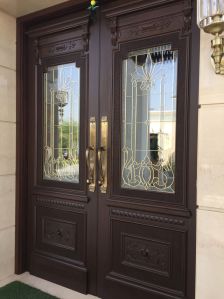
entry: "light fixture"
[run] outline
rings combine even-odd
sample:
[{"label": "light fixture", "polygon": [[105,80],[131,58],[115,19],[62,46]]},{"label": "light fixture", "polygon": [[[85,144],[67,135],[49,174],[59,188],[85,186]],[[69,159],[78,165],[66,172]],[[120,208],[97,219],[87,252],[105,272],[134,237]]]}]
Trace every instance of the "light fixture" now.
[{"label": "light fixture", "polygon": [[202,29],[207,33],[214,35],[214,38],[211,43],[212,49],[213,51],[211,55],[215,70],[216,74],[224,75],[224,37],[221,36],[224,31],[224,0],[197,0],[198,4],[198,26]]}]

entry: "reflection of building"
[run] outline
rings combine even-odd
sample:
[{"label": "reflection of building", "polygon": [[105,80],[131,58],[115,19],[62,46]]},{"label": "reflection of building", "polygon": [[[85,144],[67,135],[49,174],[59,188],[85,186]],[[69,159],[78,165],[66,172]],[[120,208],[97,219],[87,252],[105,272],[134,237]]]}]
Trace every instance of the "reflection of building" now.
[{"label": "reflection of building", "polygon": [[[151,151],[156,150],[158,151],[158,159],[162,159],[164,164],[165,164],[171,160],[174,164],[174,157],[172,156],[175,152],[175,141],[176,119],[176,111],[166,111],[161,113],[161,111],[150,111],[149,114],[150,124],[150,128],[149,132],[150,136],[150,148]],[[154,136],[154,139],[157,139],[157,142],[153,141],[152,137],[151,136]],[[157,150],[156,148],[157,145]]]}]

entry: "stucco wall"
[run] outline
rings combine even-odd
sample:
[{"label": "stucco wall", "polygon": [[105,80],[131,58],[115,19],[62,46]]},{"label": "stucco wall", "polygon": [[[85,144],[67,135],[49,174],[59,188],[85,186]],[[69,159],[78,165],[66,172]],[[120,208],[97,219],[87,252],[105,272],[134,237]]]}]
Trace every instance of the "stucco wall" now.
[{"label": "stucco wall", "polygon": [[215,75],[213,68],[210,62],[210,44],[211,36],[202,32],[201,37],[200,79],[200,92],[199,99],[201,106],[199,110],[199,129],[198,152],[198,164],[197,199],[199,207],[197,214],[197,264],[196,299],[223,299],[224,289],[224,76]]},{"label": "stucco wall", "polygon": [[0,280],[14,273],[15,239],[15,159],[16,137],[16,54],[16,19],[4,13],[0,12]]}]

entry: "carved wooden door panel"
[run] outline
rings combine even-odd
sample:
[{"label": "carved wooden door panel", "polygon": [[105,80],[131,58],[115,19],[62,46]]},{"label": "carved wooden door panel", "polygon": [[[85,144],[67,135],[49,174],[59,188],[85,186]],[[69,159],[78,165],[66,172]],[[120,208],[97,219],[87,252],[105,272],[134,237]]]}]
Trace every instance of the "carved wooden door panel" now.
[{"label": "carved wooden door panel", "polygon": [[[88,153],[91,164],[96,150],[96,131],[98,91],[93,85],[98,83],[99,47],[99,32],[97,25],[91,29],[91,38],[89,38],[89,16],[87,10],[79,13],[73,14],[44,23],[29,29],[27,33],[29,45],[28,77],[27,77],[29,104],[28,110],[29,136],[28,146],[29,150],[28,164],[29,196],[28,262],[30,273],[84,293],[90,292],[96,295],[96,278],[97,206],[96,189],[88,190],[86,181],[89,175],[86,168],[86,148],[90,146],[89,141],[89,119],[93,127],[95,139],[91,141],[94,149]],[[94,174],[92,186],[96,179]],[[88,101],[91,94],[91,102]]]},{"label": "carved wooden door panel", "polygon": [[[101,128],[101,152],[99,162],[101,173],[99,200],[99,245],[98,252],[99,276],[99,296],[108,299],[120,298],[124,299],[145,298],[161,299],[170,298],[194,298],[195,246],[195,183],[191,182],[194,175],[194,166],[190,163],[191,151],[195,146],[193,142],[191,121],[195,116],[196,110],[191,110],[196,104],[190,84],[191,72],[192,10],[191,1],[119,1],[116,5],[110,4],[102,7],[101,30],[100,108]],[[108,145],[104,146],[105,124],[106,116],[108,121]],[[107,154],[107,166],[103,157]]]}]

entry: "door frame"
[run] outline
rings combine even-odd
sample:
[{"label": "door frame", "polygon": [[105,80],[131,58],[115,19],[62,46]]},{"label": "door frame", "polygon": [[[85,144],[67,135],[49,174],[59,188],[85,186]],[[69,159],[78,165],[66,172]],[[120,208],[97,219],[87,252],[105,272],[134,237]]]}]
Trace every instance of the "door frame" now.
[{"label": "door frame", "polygon": [[[26,87],[27,67],[26,63],[27,49],[27,37],[25,32],[32,26],[41,22],[65,15],[68,13],[87,8],[88,4],[88,0],[73,0],[21,17],[17,19],[17,72],[16,70],[17,77],[16,108],[17,117],[16,138],[17,143],[16,154],[16,239],[15,262],[15,273],[20,274],[28,270],[26,241],[27,237],[27,204],[28,200],[27,191],[27,139],[27,119],[28,109],[27,111],[28,97]],[[194,11],[192,29],[192,45],[191,60],[190,64],[191,68],[190,89],[191,104],[189,112],[190,116],[189,129],[190,134],[188,147],[189,151],[188,166],[188,195],[191,199],[196,213],[196,189],[197,167],[198,111],[199,70],[200,38],[200,32],[196,24],[196,7]],[[193,258],[190,262],[192,266],[188,268],[194,269],[194,274],[192,277],[192,289],[195,289],[195,273],[196,251],[196,221],[195,223],[195,231],[194,236],[191,241],[192,245],[191,249]],[[140,2],[139,0],[131,0],[130,5]],[[108,2],[108,0],[103,0],[101,4]],[[196,6],[196,1],[192,0],[194,3]]]}]

